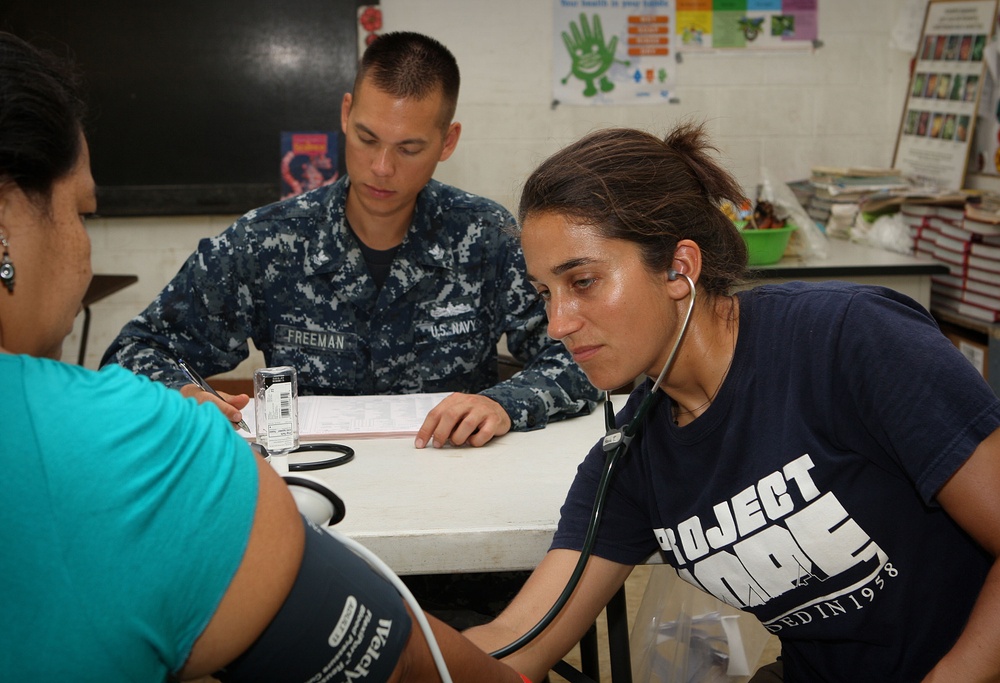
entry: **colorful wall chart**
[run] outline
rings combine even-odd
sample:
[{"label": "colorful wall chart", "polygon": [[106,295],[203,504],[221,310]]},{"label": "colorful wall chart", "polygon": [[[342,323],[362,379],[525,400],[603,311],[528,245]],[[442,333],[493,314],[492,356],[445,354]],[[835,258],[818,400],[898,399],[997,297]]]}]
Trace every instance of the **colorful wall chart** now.
[{"label": "colorful wall chart", "polygon": [[818,37],[818,0],[676,0],[676,49],[680,51],[731,48],[795,48],[810,47]]},{"label": "colorful wall chart", "polygon": [[812,48],[818,39],[818,0],[553,0],[553,98],[555,102],[588,105],[662,103],[676,98],[677,53],[738,49]]}]

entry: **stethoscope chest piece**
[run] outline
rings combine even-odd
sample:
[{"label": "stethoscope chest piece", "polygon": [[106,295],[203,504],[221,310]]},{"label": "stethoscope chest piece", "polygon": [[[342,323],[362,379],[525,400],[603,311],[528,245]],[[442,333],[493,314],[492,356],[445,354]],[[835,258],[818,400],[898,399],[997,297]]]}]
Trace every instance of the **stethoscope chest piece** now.
[{"label": "stethoscope chest piece", "polygon": [[626,449],[633,438],[627,435],[623,429],[610,429],[606,434],[602,441],[602,449],[606,454],[617,448]]}]

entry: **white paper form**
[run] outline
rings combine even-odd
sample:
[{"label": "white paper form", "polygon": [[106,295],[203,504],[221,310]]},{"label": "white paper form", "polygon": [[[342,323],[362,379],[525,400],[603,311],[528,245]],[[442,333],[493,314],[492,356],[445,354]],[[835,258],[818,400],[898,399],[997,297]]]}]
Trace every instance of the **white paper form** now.
[{"label": "white paper form", "polygon": [[[450,393],[443,393],[363,396],[299,396],[298,401],[299,429],[300,439],[307,440],[349,437],[402,437],[415,435],[422,424],[428,412]],[[242,435],[252,440],[256,438],[254,399],[241,411],[251,433]]]}]

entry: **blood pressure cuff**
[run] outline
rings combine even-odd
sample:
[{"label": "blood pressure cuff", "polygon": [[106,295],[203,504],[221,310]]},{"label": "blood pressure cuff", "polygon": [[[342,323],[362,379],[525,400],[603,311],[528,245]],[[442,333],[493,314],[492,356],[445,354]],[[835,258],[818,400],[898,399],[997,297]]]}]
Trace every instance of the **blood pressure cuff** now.
[{"label": "blood pressure cuff", "polygon": [[394,669],[409,636],[411,623],[402,598],[393,586],[351,550],[305,519],[306,542],[302,563],[292,589],[280,610],[256,642],[238,658],[214,676],[225,683],[246,683],[284,681],[292,683],[333,683],[343,681],[373,683],[387,680]]}]

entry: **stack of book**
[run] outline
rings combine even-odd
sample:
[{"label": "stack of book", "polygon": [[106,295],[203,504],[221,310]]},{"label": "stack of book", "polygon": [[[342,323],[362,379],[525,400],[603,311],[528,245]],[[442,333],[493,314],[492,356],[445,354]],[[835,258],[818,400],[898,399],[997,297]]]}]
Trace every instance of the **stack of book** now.
[{"label": "stack of book", "polygon": [[935,228],[931,225],[931,220],[937,216],[937,206],[930,204],[902,203],[899,214],[907,227],[909,235],[913,242],[913,251],[915,255],[929,258],[933,258]]},{"label": "stack of book", "polygon": [[1000,321],[1000,207],[995,211],[991,208],[970,203],[966,207],[960,220],[937,215],[925,218],[915,237],[916,253],[929,256],[947,265],[950,271],[948,275],[932,275],[932,307],[954,311],[962,315],[992,323]]},{"label": "stack of book", "polygon": [[787,184],[802,207],[807,210],[810,202],[816,193],[811,183],[808,179],[803,179],[789,182]]},{"label": "stack of book", "polygon": [[901,191],[911,186],[898,169],[859,167],[846,167],[814,166],[811,170],[810,182],[813,193],[806,208],[811,218],[823,224],[828,223],[833,206],[837,204],[849,204],[857,206],[869,195],[891,191]]},{"label": "stack of book", "polygon": [[[917,199],[902,202],[899,212],[913,242],[913,254],[934,259],[938,258],[938,250],[951,250],[960,253],[968,249],[948,240],[951,239],[963,240],[969,236],[963,227],[964,219],[964,198],[942,202],[935,199]],[[960,274],[965,265],[962,261],[955,263],[960,269],[953,274]],[[950,263],[954,262],[955,258],[946,256],[940,260]]]}]

